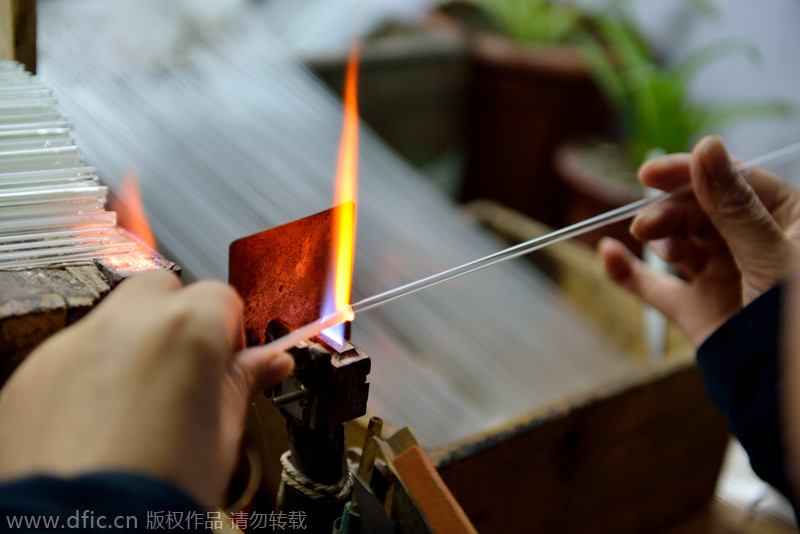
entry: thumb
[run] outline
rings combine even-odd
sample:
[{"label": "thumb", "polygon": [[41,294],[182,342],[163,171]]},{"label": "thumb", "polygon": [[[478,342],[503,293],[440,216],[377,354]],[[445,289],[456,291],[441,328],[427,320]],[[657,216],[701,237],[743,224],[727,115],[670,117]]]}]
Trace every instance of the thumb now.
[{"label": "thumb", "polygon": [[693,150],[691,166],[693,185],[698,202],[726,243],[743,275],[753,270],[759,271],[761,267],[768,266],[785,257],[788,244],[782,230],[750,185],[734,167],[724,144],[718,136],[712,136],[702,140]]},{"label": "thumb", "polygon": [[242,388],[251,396],[257,392],[264,390],[276,385],[288,375],[294,368],[294,359],[287,352],[275,353],[266,351],[263,347],[254,347],[242,351],[237,354],[233,363],[231,372],[240,379]]}]

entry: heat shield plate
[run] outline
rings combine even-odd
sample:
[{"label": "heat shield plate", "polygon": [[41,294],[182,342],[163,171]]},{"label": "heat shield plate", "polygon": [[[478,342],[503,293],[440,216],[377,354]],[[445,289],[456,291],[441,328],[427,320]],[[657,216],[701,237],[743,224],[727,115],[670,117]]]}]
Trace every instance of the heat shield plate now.
[{"label": "heat shield plate", "polygon": [[354,210],[355,206],[351,201],[336,207],[272,229],[238,239],[231,244],[229,254],[229,281],[245,302],[244,319],[248,346],[264,344],[266,328],[270,321],[278,319],[289,329],[295,329],[319,318],[329,262],[333,221],[335,210]]}]

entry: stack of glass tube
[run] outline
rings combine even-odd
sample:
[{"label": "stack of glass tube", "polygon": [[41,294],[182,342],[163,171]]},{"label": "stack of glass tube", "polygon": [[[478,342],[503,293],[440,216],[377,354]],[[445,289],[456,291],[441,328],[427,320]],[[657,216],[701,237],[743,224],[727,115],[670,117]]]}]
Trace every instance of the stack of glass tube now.
[{"label": "stack of glass tube", "polygon": [[98,257],[127,253],[137,245],[132,237],[116,228],[116,214],[105,210],[108,189],[100,184],[94,168],[86,166],[71,134],[72,125],[59,111],[51,90],[42,84],[38,78],[25,71],[20,63],[0,60],[0,269],[88,260]]}]

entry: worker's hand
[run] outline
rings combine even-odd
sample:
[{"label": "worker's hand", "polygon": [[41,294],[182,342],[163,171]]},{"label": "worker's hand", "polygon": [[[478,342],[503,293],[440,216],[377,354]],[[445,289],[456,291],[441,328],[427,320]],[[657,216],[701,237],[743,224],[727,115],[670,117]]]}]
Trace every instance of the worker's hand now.
[{"label": "worker's hand", "polygon": [[271,355],[258,348],[243,350],[242,302],[232,288],[220,282],[199,282],[183,288],[175,275],[162,272],[139,275],[122,283],[99,306],[79,322],[46,341],[25,360],[0,393],[0,477],[7,478],[35,474],[72,475],[101,470],[114,470],[146,474],[171,481],[204,505],[219,504],[236,460],[246,406],[255,392],[274,385],[290,372],[294,362],[288,354]]},{"label": "worker's hand", "polygon": [[620,242],[604,238],[599,247],[611,278],[661,311],[680,326],[697,347],[738,310],[778,283],[795,274],[800,266],[800,192],[769,172],[756,168],[740,173],[736,171],[723,143],[718,137],[708,137],[699,142],[691,154],[673,154],[645,163],[639,172],[639,178],[645,185],[669,191],[691,182],[693,190],[653,205],[635,218],[631,226],[632,235],[649,243],[658,254],[677,268],[682,278],[654,271],[634,257]]}]

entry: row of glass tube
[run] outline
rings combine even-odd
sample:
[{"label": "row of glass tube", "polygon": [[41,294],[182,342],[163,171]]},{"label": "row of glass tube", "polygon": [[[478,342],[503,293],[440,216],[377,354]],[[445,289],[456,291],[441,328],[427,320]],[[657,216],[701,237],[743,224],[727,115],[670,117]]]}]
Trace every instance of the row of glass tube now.
[{"label": "row of glass tube", "polygon": [[0,268],[22,267],[87,260],[106,255],[126,253],[136,246],[130,238],[116,228],[116,214],[105,210],[108,188],[100,184],[94,168],[86,166],[72,136],[72,125],[58,109],[58,104],[51,91],[36,77],[25,71],[22,65],[13,61],[0,61]]}]

